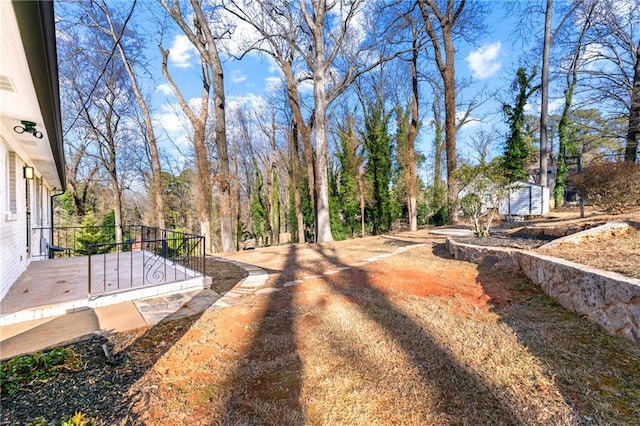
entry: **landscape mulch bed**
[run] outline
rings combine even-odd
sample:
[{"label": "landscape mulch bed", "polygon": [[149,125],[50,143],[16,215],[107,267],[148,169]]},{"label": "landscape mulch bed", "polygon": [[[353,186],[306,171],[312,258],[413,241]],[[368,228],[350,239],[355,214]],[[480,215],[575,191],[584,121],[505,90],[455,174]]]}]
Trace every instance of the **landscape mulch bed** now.
[{"label": "landscape mulch bed", "polygon": [[535,237],[523,236],[513,235],[495,235],[483,237],[456,237],[455,240],[462,243],[483,246],[507,247],[531,250],[542,246],[555,239],[555,237],[543,236]]}]

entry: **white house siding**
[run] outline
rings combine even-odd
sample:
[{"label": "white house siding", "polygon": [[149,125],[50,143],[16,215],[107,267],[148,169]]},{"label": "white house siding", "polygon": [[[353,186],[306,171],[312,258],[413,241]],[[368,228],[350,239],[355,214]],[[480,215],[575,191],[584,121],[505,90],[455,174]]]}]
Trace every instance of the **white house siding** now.
[{"label": "white house siding", "polygon": [[10,206],[11,190],[10,186],[12,180],[9,173],[11,156],[8,145],[3,141],[0,145],[0,177],[1,181],[0,190],[2,194],[0,198],[0,298],[4,297],[11,285],[27,267],[29,260],[26,250],[26,228],[25,181],[22,175],[24,163],[16,154],[14,158],[15,164],[14,174],[15,192],[15,200],[16,212],[11,212]]}]

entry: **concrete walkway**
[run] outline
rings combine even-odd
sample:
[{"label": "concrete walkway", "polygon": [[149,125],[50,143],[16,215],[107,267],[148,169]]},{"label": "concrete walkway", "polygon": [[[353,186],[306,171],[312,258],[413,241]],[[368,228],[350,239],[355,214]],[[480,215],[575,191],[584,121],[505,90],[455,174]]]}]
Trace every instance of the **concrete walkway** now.
[{"label": "concrete walkway", "polygon": [[260,268],[240,262],[219,258],[217,259],[230,262],[245,269],[250,274],[230,291],[222,295],[208,288],[163,295],[164,296],[129,301],[92,308],[83,307],[65,314],[35,320],[0,326],[0,361],[20,355],[34,352],[82,340],[94,334],[106,334],[125,331],[152,326],[162,321],[173,320],[190,316],[212,309],[219,308],[235,304],[240,297],[253,292],[265,284],[268,274]]}]

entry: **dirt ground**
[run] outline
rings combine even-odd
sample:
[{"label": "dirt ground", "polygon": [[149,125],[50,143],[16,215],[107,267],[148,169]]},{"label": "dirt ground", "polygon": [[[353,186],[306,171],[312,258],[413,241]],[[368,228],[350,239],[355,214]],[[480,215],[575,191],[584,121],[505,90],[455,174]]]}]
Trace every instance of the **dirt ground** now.
[{"label": "dirt ground", "polygon": [[[351,424],[636,424],[640,414],[640,347],[599,331],[598,327],[563,309],[522,276],[451,259],[443,247],[444,238],[430,235],[426,231],[352,240],[321,245],[291,245],[232,254],[225,256],[264,268],[270,273],[264,292],[248,295],[228,308],[207,311],[201,316],[165,323],[146,330],[112,336],[109,342],[122,363],[110,367],[91,354],[96,345],[75,345],[76,350],[86,354],[87,366],[81,375],[69,374],[3,397],[2,424],[24,424],[38,416],[53,419],[81,410],[101,424]],[[87,395],[84,401],[63,397],[75,391]]]}]

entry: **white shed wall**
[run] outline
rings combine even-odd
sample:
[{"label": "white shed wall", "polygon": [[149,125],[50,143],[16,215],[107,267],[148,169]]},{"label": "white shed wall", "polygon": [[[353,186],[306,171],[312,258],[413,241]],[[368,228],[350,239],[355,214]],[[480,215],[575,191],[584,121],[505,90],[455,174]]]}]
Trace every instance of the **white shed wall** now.
[{"label": "white shed wall", "polygon": [[509,196],[499,209],[499,213],[503,215],[524,216],[542,216],[548,214],[549,210],[549,201],[550,193],[549,188],[529,183],[521,182],[516,182],[509,190]]}]

